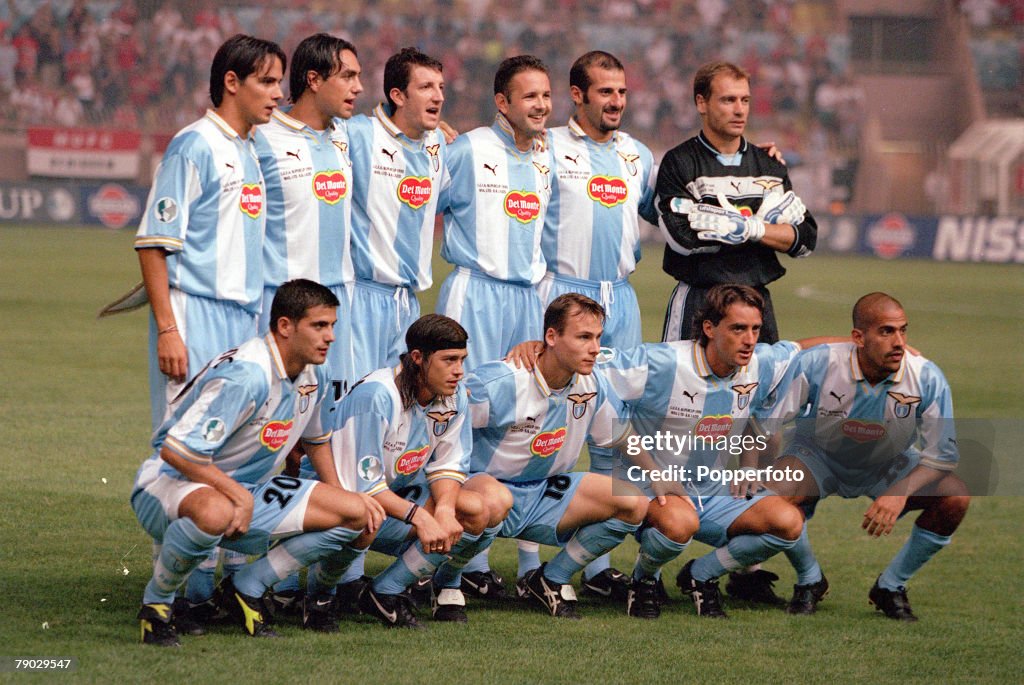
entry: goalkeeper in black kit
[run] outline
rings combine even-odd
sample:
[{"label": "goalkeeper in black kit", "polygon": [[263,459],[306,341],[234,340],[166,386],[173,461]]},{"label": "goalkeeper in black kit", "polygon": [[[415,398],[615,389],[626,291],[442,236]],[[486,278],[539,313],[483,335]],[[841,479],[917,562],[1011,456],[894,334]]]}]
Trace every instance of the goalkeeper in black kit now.
[{"label": "goalkeeper in black kit", "polygon": [[750,109],[749,74],[732,63],[716,62],[701,66],[694,79],[694,100],[703,125],[699,134],[667,152],[659,168],[656,189],[661,228],[667,240],[663,264],[664,270],[679,281],[669,301],[663,332],[663,341],[684,340],[691,338],[694,314],[704,302],[707,289],[720,284],[742,284],[756,288],[766,301],[759,342],[774,343],[780,338],[767,285],[786,273],[777,256],[780,251],[792,257],[808,257],[816,245],[817,225],[799,197],[793,193],[786,166],[743,138]]}]

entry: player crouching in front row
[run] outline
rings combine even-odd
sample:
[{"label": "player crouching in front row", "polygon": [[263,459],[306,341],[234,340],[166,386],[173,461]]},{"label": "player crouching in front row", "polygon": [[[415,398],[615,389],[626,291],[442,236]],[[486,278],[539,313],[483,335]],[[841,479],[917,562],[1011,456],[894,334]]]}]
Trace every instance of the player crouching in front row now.
[{"label": "player crouching in front row", "polygon": [[[429,578],[442,562],[459,571],[475,555],[490,546],[513,502],[509,490],[488,475],[467,478],[473,442],[466,390],[462,382],[468,335],[462,326],[449,317],[430,313],[413,322],[406,334],[407,350],[397,368],[381,368],[365,377],[340,404],[332,444],[335,471],[327,481],[370,495],[387,511],[388,519],[376,534],[369,530],[348,548],[310,573],[310,584],[320,584],[307,592],[319,592],[340,580],[337,604],[342,611],[358,610],[381,619],[388,627],[419,628],[406,588],[420,579]],[[435,580],[432,617],[436,620],[466,623],[465,601],[458,584],[443,584]],[[396,556],[395,562],[372,580],[361,574],[366,548]],[[329,629],[331,619],[327,616],[317,624]],[[325,567],[334,568],[322,578],[318,575]]]},{"label": "player crouching in front row", "polygon": [[[321,408],[330,386],[323,364],[332,341],[338,300],[328,288],[301,278],[282,285],[272,303],[270,332],[220,355],[198,373],[170,407],[171,415],[154,435],[154,454],[140,466],[130,501],[138,519],[160,547],[139,613],[142,642],[164,646],[179,646],[172,608],[173,597],[192,571],[217,546],[263,556],[235,573],[223,586],[221,596],[251,636],[277,636],[267,625],[262,596],[279,579],[344,547],[364,530],[375,531],[384,520],[384,510],[373,498],[315,481],[284,476],[272,476],[301,437],[314,466],[322,470],[330,468],[330,428],[324,425]],[[272,539],[280,542],[268,552]]]}]

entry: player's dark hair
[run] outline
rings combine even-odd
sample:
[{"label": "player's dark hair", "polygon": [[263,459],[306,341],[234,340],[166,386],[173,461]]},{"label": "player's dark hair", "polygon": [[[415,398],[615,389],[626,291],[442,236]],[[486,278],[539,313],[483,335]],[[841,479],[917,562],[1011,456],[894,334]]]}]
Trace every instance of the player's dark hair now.
[{"label": "player's dark hair", "polygon": [[[468,335],[465,329],[455,320],[440,314],[428,314],[421,317],[410,326],[405,335],[407,351],[400,356],[401,371],[396,378],[396,383],[404,409],[408,409],[417,400],[417,396],[425,381],[425,368],[431,355],[438,350],[455,349],[463,349],[467,347]],[[413,361],[411,352],[419,349],[423,361],[419,364]]]},{"label": "player's dark hair", "polygon": [[873,292],[860,297],[852,309],[852,321],[854,329],[864,331],[874,323],[878,311],[886,307],[894,306],[902,310],[903,308],[900,302],[888,294],[881,292]]},{"label": "player's dark hair", "polygon": [[733,63],[722,61],[718,61],[705,64],[698,68],[694,78],[693,87],[693,95],[695,103],[698,94],[706,101],[710,100],[713,80],[718,75],[724,73],[738,80],[750,80],[750,75],[745,69]]},{"label": "player's dark hair", "polygon": [[548,306],[544,313],[543,328],[545,335],[548,329],[554,329],[559,335],[563,333],[570,317],[585,314],[591,314],[601,321],[605,320],[605,312],[602,306],[594,300],[581,294],[569,292],[561,295],[553,300]]},{"label": "player's dark hair", "polygon": [[341,53],[347,50],[358,56],[355,46],[347,40],[324,33],[317,33],[302,40],[294,50],[291,61],[292,67],[289,77],[289,100],[294,103],[307,89],[309,72],[315,72],[325,79],[340,71],[343,65]]},{"label": "player's dark hair", "polygon": [[261,68],[268,59],[275,57],[280,59],[283,71],[287,65],[286,55],[279,45],[274,42],[242,34],[236,34],[224,42],[218,49],[212,61],[210,76],[210,98],[214,107],[220,107],[223,101],[224,91],[224,78],[228,72],[234,72],[240,81],[244,81],[247,77]]},{"label": "player's dark hair", "polygon": [[494,94],[502,93],[506,98],[510,98],[510,84],[512,79],[521,72],[533,70],[549,75],[548,67],[537,57],[530,55],[520,55],[507,58],[500,63],[494,78]]},{"label": "player's dark hair", "polygon": [[624,67],[620,60],[611,54],[600,50],[594,50],[586,53],[578,58],[571,67],[569,77],[570,87],[574,86],[580,89],[582,93],[586,94],[592,82],[588,71],[592,67],[613,71],[624,71]]},{"label": "player's dark hair", "polygon": [[414,47],[405,47],[388,59],[385,66],[383,87],[386,100],[393,110],[396,106],[390,95],[391,90],[396,88],[404,93],[408,87],[414,66],[420,66],[443,73],[443,66],[440,61],[427,55]]},{"label": "player's dark hair", "polygon": [[753,287],[742,285],[730,284],[728,285],[717,285],[708,290],[705,301],[697,311],[693,320],[692,338],[696,340],[701,346],[706,346],[709,341],[703,329],[703,321],[710,321],[713,326],[717,326],[725,317],[729,307],[735,303],[739,303],[754,307],[764,316],[764,299]]},{"label": "player's dark hair", "polygon": [[270,330],[276,332],[278,328],[278,320],[284,316],[294,322],[300,321],[311,308],[318,306],[338,307],[340,303],[338,299],[330,289],[316,282],[306,279],[295,279],[282,284],[277,290],[271,305],[270,316]]}]

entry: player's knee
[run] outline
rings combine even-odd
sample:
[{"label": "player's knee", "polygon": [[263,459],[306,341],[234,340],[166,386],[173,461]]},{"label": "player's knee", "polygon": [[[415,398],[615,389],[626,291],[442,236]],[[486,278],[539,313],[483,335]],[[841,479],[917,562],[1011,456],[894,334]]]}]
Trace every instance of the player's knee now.
[{"label": "player's knee", "polygon": [[966,494],[943,497],[939,499],[938,506],[940,516],[954,527],[960,523],[965,516],[970,505],[970,496]]},{"label": "player's knee", "polygon": [[618,496],[618,511],[616,517],[631,524],[639,524],[645,519],[648,508],[648,499],[642,495],[638,495]]},{"label": "player's knee", "polygon": [[771,534],[783,539],[790,540],[795,540],[800,537],[804,523],[803,516],[797,508],[791,505],[786,504],[785,506],[780,506],[773,514],[771,520]]},{"label": "player's knee", "polygon": [[487,493],[487,501],[489,509],[489,514],[488,527],[496,526],[506,519],[514,504],[514,500],[511,491],[505,486],[495,482],[495,487],[491,488]]},{"label": "player's knee", "polygon": [[695,512],[688,506],[676,506],[672,507],[664,506],[656,508],[652,505],[649,509],[647,520],[660,532],[671,540],[681,544],[688,543],[699,528],[699,520]]},{"label": "player's knee", "polygon": [[478,493],[463,489],[459,493],[456,503],[456,514],[459,521],[468,532],[475,535],[481,533],[486,526],[488,517],[488,509],[482,498]]},{"label": "player's knee", "polygon": [[351,541],[350,546],[359,549],[367,549],[372,543],[376,536],[377,531],[371,532],[364,528],[360,534],[356,538]]},{"label": "player's knee", "polygon": [[234,517],[234,506],[227,498],[211,488],[203,488],[192,493],[182,502],[178,512],[182,518],[190,518],[195,525],[202,531],[211,535],[221,535],[225,533]]}]

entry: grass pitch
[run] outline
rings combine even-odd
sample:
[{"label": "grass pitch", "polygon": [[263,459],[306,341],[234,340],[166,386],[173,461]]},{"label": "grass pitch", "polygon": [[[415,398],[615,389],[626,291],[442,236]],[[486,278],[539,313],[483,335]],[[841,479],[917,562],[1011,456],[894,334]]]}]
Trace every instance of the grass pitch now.
[{"label": "grass pitch", "polygon": [[[228,627],[185,642],[179,651],[139,646],[135,614],[149,571],[150,542],[135,520],[127,501],[136,468],[149,452],[145,317],[140,313],[95,321],[95,312],[139,278],[129,232],[22,227],[0,229],[0,451],[0,667],[10,667],[10,657],[77,657],[78,669],[64,678],[90,682],[124,681],[345,682],[618,682],[799,680],[804,681],[1017,681],[1022,670],[1022,548],[1018,528],[1024,509],[1020,497],[978,497],[952,544],[913,578],[910,595],[921,622],[907,626],[883,619],[867,605],[867,589],[905,539],[910,523],[904,520],[891,538],[870,541],[857,527],[868,500],[827,500],[810,524],[810,534],[833,590],[814,617],[794,617],[728,601],[729,621],[700,621],[671,584],[682,562],[707,550],[696,542],[665,573],[673,600],[659,621],[643,622],[626,617],[622,608],[581,601],[582,622],[560,623],[534,610],[471,603],[470,627],[434,625],[420,634],[388,631],[366,618],[345,621],[340,636],[312,635],[286,623],[281,641],[255,641]],[[1024,328],[1024,273],[1019,266],[944,264],[818,255],[785,264],[791,271],[772,291],[785,337],[847,333],[852,301],[869,290],[886,290],[903,301],[911,323],[911,342],[941,366],[952,384],[957,415],[993,419],[994,439],[1020,425],[1024,406],[1019,350]],[[640,296],[647,341],[659,339],[664,306],[674,282],[660,271],[661,248],[650,247],[633,282]],[[998,465],[1001,491],[1020,495],[1019,441],[1002,436],[1006,448]],[[507,579],[515,575],[515,545],[498,540],[491,559]],[[637,547],[631,540],[612,555],[618,569],[630,569]],[[780,592],[787,595],[793,574],[783,558],[766,565],[782,576]],[[0,681],[54,681],[59,676],[0,673]],[[424,311],[431,311],[437,286],[422,299]],[[383,568],[385,558],[371,554],[368,569]],[[436,282],[448,271],[438,265]]]}]

